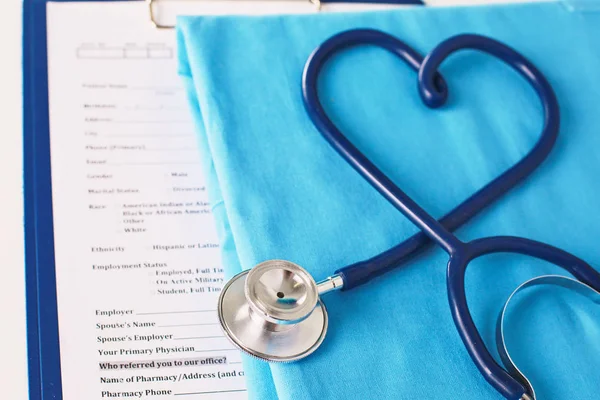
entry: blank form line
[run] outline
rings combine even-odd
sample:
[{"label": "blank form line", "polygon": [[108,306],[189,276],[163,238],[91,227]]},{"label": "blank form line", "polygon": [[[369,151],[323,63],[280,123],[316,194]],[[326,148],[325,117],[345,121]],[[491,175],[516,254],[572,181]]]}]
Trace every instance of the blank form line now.
[{"label": "blank form line", "polygon": [[233,365],[238,364],[242,364],[242,361],[237,361],[235,362],[230,362],[227,364]]},{"label": "blank form line", "polygon": [[162,91],[166,90],[173,91],[181,91],[184,89],[181,87],[169,87],[151,86],[141,86],[137,87],[130,87],[131,90],[158,90]]},{"label": "blank form line", "polygon": [[111,122],[113,123],[118,124],[190,124],[192,123],[188,120],[115,120]]},{"label": "blank form line", "polygon": [[186,340],[203,339],[207,339],[220,338],[224,338],[224,336],[223,335],[219,335],[217,336],[208,336],[192,337],[188,337],[174,338],[174,340]]},{"label": "blank form line", "polygon": [[125,106],[124,108],[128,110],[139,111],[187,111],[187,109],[183,107],[167,107],[163,106],[163,107],[141,106]]},{"label": "blank form line", "polygon": [[168,133],[160,134],[149,134],[145,133],[143,134],[109,134],[103,135],[101,136],[112,137],[130,137],[134,138],[153,137],[190,137],[195,135],[191,133],[187,134],[166,134]]},{"label": "blank form line", "polygon": [[143,150],[146,151],[151,151],[170,152],[188,152],[192,151],[195,152],[198,150],[194,148],[147,148]]},{"label": "blank form line", "polygon": [[216,312],[216,308],[215,310],[200,310],[180,311],[174,311],[158,312],[154,312],[136,313],[136,315],[153,315],[172,314],[176,314],[195,313],[212,312]]},{"label": "blank form line", "polygon": [[218,323],[199,323],[195,324],[182,324],[168,325],[164,325],[156,326],[160,328],[181,327],[202,326],[210,326],[221,325]]},{"label": "blank form line", "polygon": [[200,161],[191,161],[189,162],[135,162],[107,163],[107,165],[118,166],[138,166],[161,165],[198,165]]},{"label": "blank form line", "polygon": [[216,352],[221,351],[238,351],[238,349],[236,348],[228,348],[224,349],[218,349],[200,350],[195,350],[196,353]]},{"label": "blank form line", "polygon": [[199,395],[211,394],[226,393],[241,392],[245,392],[248,390],[244,389],[238,389],[236,390],[230,390],[212,391],[198,392],[180,393],[176,393],[173,395],[178,396]]}]

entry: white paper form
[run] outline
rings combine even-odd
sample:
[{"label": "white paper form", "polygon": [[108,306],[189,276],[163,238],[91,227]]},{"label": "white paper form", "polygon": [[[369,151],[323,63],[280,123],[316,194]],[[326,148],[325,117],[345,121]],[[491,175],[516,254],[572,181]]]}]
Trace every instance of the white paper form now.
[{"label": "white paper form", "polygon": [[148,23],[143,2],[130,3],[49,3],[48,8],[48,36],[50,127],[57,289],[63,394],[64,400],[124,399],[244,399],[246,395],[240,355],[223,335],[218,324],[215,307],[223,280],[218,243],[201,169],[200,157],[184,91],[177,75],[175,32],[154,30]]}]

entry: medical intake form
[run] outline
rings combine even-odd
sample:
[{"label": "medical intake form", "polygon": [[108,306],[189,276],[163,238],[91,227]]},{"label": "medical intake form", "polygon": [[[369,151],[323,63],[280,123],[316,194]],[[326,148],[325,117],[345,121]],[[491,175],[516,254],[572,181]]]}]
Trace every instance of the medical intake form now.
[{"label": "medical intake form", "polygon": [[48,50],[51,158],[57,289],[63,396],[64,400],[124,399],[239,399],[247,398],[240,355],[224,337],[218,324],[215,306],[223,281],[217,237],[202,175],[200,158],[184,92],[177,73],[175,32],[154,30],[148,22],[143,2],[130,3],[48,3]]}]

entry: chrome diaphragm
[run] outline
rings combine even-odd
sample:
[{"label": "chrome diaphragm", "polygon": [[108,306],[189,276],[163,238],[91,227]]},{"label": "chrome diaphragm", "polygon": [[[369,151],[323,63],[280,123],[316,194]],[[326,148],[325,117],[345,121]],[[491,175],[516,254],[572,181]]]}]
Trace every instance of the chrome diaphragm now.
[{"label": "chrome diaphragm", "polygon": [[280,260],[271,260],[262,263],[233,277],[224,287],[219,298],[218,305],[219,322],[226,335],[236,347],[253,356],[264,360],[278,362],[288,362],[303,358],[314,352],[324,340],[328,325],[327,311],[320,298],[320,294],[341,287],[342,281],[338,275],[317,284],[306,270],[292,262]]}]

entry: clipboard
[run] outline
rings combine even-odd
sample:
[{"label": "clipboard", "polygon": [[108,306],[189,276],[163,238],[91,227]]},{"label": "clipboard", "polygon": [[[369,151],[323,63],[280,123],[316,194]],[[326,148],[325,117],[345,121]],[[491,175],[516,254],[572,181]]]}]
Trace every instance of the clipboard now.
[{"label": "clipboard", "polygon": [[[324,4],[343,3],[381,4],[398,5],[426,5],[422,0],[304,0],[313,5],[316,11],[320,11]],[[166,3],[169,1],[161,0],[144,0],[147,5],[149,22],[157,29],[174,29],[174,25],[165,25],[159,20],[157,8],[161,4]],[[200,1],[198,0],[187,0],[190,1]],[[241,0],[233,0],[233,2]]]},{"label": "clipboard", "polygon": [[46,0],[23,0],[23,153],[25,257],[27,345],[28,361],[29,399],[62,399],[60,352],[54,250],[49,129],[48,77],[46,18]]},{"label": "clipboard", "polygon": [[[29,399],[62,399],[61,367],[55,265],[51,171],[48,76],[46,3],[51,2],[128,1],[132,0],[23,0],[23,156],[25,253],[26,305]],[[424,5],[421,0],[324,0],[323,3],[330,2]],[[171,28],[157,23],[155,5],[160,0],[136,0],[145,2],[149,5],[147,18],[156,28]],[[319,7],[319,0],[298,0],[309,1]]]}]

